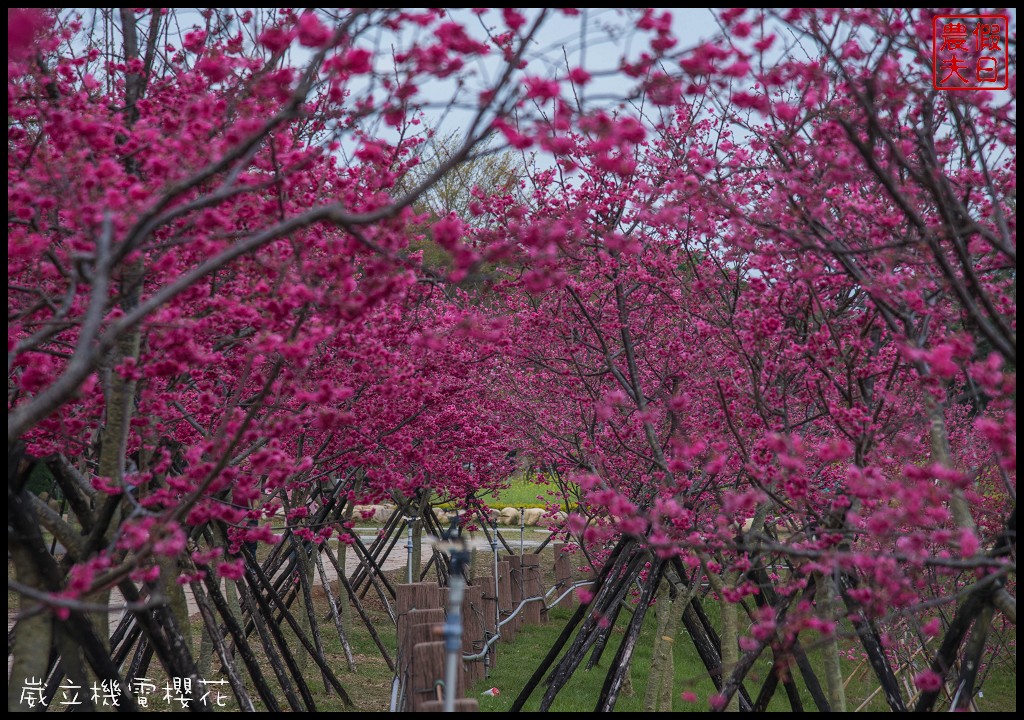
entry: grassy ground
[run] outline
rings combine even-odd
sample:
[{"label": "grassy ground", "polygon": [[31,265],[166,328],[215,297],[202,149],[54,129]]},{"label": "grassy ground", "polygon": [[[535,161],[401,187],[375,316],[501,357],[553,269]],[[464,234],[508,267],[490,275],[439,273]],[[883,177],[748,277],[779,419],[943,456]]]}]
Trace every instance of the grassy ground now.
[{"label": "grassy ground", "polygon": [[[392,675],[365,627],[354,612],[349,637],[356,664],[355,672],[349,672],[340,641],[329,618],[326,597],[320,588],[315,592],[320,631],[324,638],[327,660],[354,703],[348,708],[337,695],[327,691],[319,669],[308,656],[303,662],[303,674],[315,698],[318,710],[372,712],[388,710]],[[481,711],[506,712],[561,632],[572,611],[554,609],[549,624],[523,627],[513,643],[499,643],[497,662],[490,677],[467,691],[466,696],[478,699]],[[673,711],[707,711],[706,699],[715,689],[686,634],[680,634],[674,646],[675,677],[673,691]],[[613,630],[613,638],[594,670],[580,669],[557,698],[551,710],[592,712],[629,615],[624,612]],[[1016,680],[1015,629],[1011,629],[1012,636],[994,666],[987,673],[977,705],[981,711],[1012,712],[1016,710]],[[656,619],[650,612],[631,666],[629,686],[620,696],[616,711],[640,711],[650,666]],[[844,676],[848,678],[847,694],[849,710],[857,709],[878,686],[865,663],[844,660]],[[395,646],[395,629],[381,601],[371,589],[365,600],[365,607],[386,646],[393,654]],[[255,635],[251,641],[275,697],[285,710],[288,706]],[[159,690],[151,698],[149,710],[168,710],[161,696],[165,681],[155,661],[147,674]],[[756,695],[770,668],[767,658],[759,659],[745,684],[751,695]],[[792,711],[781,686],[769,709],[784,712]],[[813,665],[818,668],[822,661],[811,637],[802,637]],[[203,676],[212,680],[226,677],[216,657]],[[550,586],[552,561],[550,548],[541,555],[546,584]],[[878,694],[863,709],[870,711],[888,711]],[[798,681],[805,708],[813,711],[814,705],[802,681]],[[226,687],[225,711],[237,710],[237,702]],[[717,624],[717,606],[707,601],[704,606],[713,623]],[[537,710],[543,687],[526,704],[526,710]],[[285,623],[280,622],[292,648],[300,648]],[[485,688],[498,687],[501,693],[497,698],[480,695]],[[685,702],[681,695],[688,690],[697,696],[697,702]],[[250,686],[257,710],[266,710]],[[392,579],[401,583],[402,571],[393,571]],[[480,564],[489,566],[489,554],[485,553]]]},{"label": "grassy ground", "polygon": [[[555,483],[537,483],[535,475],[529,475],[525,473],[519,473],[511,478],[509,487],[495,492],[485,498],[486,502],[492,507],[544,507],[551,503],[557,503],[564,509],[566,499]],[[569,503],[574,504],[576,500],[570,491]]]},{"label": "grassy ground", "polygon": [[[317,699],[319,710],[383,711],[388,709],[392,676],[366,630],[356,617],[349,637],[356,657],[357,672],[348,672],[340,644],[330,621],[321,622],[329,661],[355,704],[347,709],[337,696],[326,694],[316,666],[308,660],[305,674]],[[498,659],[490,677],[469,689],[465,696],[478,699],[481,711],[506,712],[560,633],[572,610],[554,609],[549,624],[522,628],[513,643],[498,643]],[[715,689],[693,646],[684,632],[678,637],[674,647],[675,678],[673,692],[673,711],[707,711],[706,699]],[[613,638],[594,670],[580,669],[557,697],[552,710],[560,712],[592,712],[629,616],[624,611],[613,633]],[[1006,649],[1000,662],[987,674],[978,704],[981,711],[1012,712],[1016,707],[1016,658]],[[632,663],[629,686],[620,696],[616,711],[640,711],[650,666],[655,629],[654,612],[649,613]],[[856,710],[878,686],[864,662],[844,660],[844,675],[847,679],[848,710]],[[366,607],[389,650],[395,646],[394,629],[380,601],[371,590],[366,599]],[[771,667],[766,654],[750,672],[745,686],[755,696]],[[781,685],[768,710],[790,713],[791,709]],[[821,658],[813,637],[802,637],[813,666],[820,668]],[[889,711],[880,695],[876,695],[863,709],[869,711]],[[544,550],[542,563],[548,584],[552,583],[550,550]],[[813,710],[815,706],[802,681],[797,683],[806,710]],[[704,606],[712,622],[717,625],[717,605],[709,600]],[[524,709],[536,712],[542,692],[536,692]],[[483,690],[498,686],[501,695],[494,697],[482,696]],[[696,694],[698,702],[685,702],[681,696],[686,690]],[[326,600],[318,593],[318,612],[326,613]],[[846,640],[845,647],[852,647],[854,641]]]},{"label": "grassy ground", "polygon": [[[553,610],[551,624],[524,628],[512,644],[500,644],[498,662],[492,676],[472,689],[483,712],[507,712],[520,690],[543,660],[568,618],[568,610]],[[685,631],[675,645],[674,660],[676,670],[672,710],[676,712],[708,712],[707,697],[716,691]],[[552,712],[593,712],[618,644],[615,640],[605,650],[596,668],[587,671],[585,663],[558,694],[551,708]],[[651,612],[644,624],[631,669],[631,687],[621,694],[615,707],[616,712],[642,712],[655,626]],[[1017,707],[1016,659],[1011,663],[1000,663],[987,677],[977,706],[981,712],[1015,712]],[[878,686],[866,665],[860,662],[844,661],[844,676],[848,678],[847,693],[848,710],[855,711]],[[752,696],[756,696],[770,669],[767,653],[757,663],[744,684]],[[780,685],[769,707],[769,712],[793,712]],[[869,712],[888,712],[888,707],[878,693],[862,710]],[[523,708],[530,712],[537,712],[545,687],[542,683]],[[812,711],[816,708],[803,682],[797,680],[805,710]],[[818,670],[821,666],[820,651],[813,649],[813,641],[804,641],[812,648],[809,653],[811,664]],[[502,693],[494,698],[479,693],[490,687],[498,687]],[[682,700],[682,692],[692,691],[699,700],[691,704]],[[613,631],[616,639],[622,639],[625,620]],[[708,602],[709,616],[716,616],[714,604]]]},{"label": "grassy ground", "polygon": [[[565,610],[554,610],[550,624],[523,628],[513,644],[500,644],[498,661],[490,677],[473,688],[472,695],[479,698],[481,711],[502,712],[508,710],[554,643],[571,613]],[[716,690],[687,634],[682,632],[674,646],[674,670],[673,711],[707,712],[707,699]],[[557,712],[593,712],[628,619],[622,616],[613,631],[614,637],[594,669],[586,670],[586,661],[557,696],[550,710]],[[645,620],[644,628],[632,661],[630,679],[616,705],[616,712],[642,711],[656,626],[652,611]],[[1016,658],[1005,655],[987,675],[977,704],[980,711],[1011,712],[1016,711]],[[880,693],[874,694],[878,686],[866,662],[843,659],[843,673],[848,682],[846,689],[848,711],[857,710],[866,701],[863,711],[888,712],[888,707]],[[757,662],[744,684],[752,698],[756,696],[772,665],[767,652]],[[823,682],[821,652],[811,637],[802,638],[812,664]],[[768,708],[770,712],[792,712],[781,684]],[[523,708],[527,711],[537,711],[546,685],[541,684]],[[805,710],[815,710],[815,704],[801,679],[797,683]],[[714,602],[706,602],[705,608],[713,623],[717,623],[717,608]],[[500,695],[496,697],[481,696],[482,692],[491,687],[499,687]],[[685,702],[681,695],[688,690],[699,699],[695,702]],[[848,648],[854,646],[851,639],[843,643]]]}]

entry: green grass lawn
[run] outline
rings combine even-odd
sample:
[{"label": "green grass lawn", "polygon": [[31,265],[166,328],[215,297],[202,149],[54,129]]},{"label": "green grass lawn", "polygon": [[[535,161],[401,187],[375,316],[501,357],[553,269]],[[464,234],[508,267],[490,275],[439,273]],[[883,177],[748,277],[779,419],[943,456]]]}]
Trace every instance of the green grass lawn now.
[{"label": "green grass lawn", "polygon": [[[315,592],[319,625],[325,644],[326,658],[355,704],[347,707],[336,694],[328,692],[316,666],[308,657],[301,662],[319,711],[379,712],[388,710],[392,680],[392,675],[362,622],[355,613],[348,633],[356,664],[355,672],[349,672],[341,645],[330,619],[326,619],[327,605],[322,589]],[[522,627],[513,643],[500,642],[497,647],[497,663],[489,677],[468,690],[466,697],[478,699],[481,711],[498,712],[507,711],[556,640],[573,611],[565,609],[553,609],[548,624]],[[712,681],[684,630],[675,637],[674,658],[673,711],[707,712],[707,697],[715,692]],[[624,611],[619,618],[610,642],[596,668],[587,671],[585,662],[558,696],[551,710],[561,712],[592,712],[630,616]],[[996,662],[983,673],[982,695],[977,702],[981,711],[1008,712],[1016,711],[1016,679],[1015,628],[1008,628],[1000,638],[1002,645]],[[641,711],[650,666],[657,621],[653,609],[648,615],[632,662],[628,687],[620,694],[616,711]],[[857,710],[878,686],[865,662],[843,660],[843,675],[848,679],[847,694],[848,710]],[[393,653],[396,642],[394,627],[383,606],[371,590],[366,599],[366,609],[387,648]],[[755,698],[771,667],[768,652],[756,662],[745,683],[749,694]],[[278,701],[287,705],[255,635],[250,641]],[[821,668],[821,651],[809,634],[800,636],[814,668]],[[781,685],[769,707],[770,711],[792,712]],[[867,703],[863,710],[887,712],[887,707],[879,693]],[[552,552],[547,548],[541,557],[546,583],[550,583]],[[805,710],[814,711],[814,704],[801,679],[797,680]],[[216,657],[203,674],[211,679],[224,677]],[[545,687],[542,683],[524,709],[536,712]],[[717,603],[707,600],[704,607],[713,625],[718,625]],[[286,624],[280,623],[299,659],[304,654]],[[155,660],[148,674],[161,688],[164,680]],[[480,694],[489,687],[499,687],[500,695],[494,698]],[[697,698],[696,702],[683,701],[682,693],[691,691]],[[230,695],[226,711],[237,710],[237,701]],[[199,637],[198,616],[193,617],[194,639]],[[394,581],[401,582],[401,570],[388,573]],[[845,648],[854,648],[855,640],[846,637],[843,642]],[[265,709],[252,692],[257,709]],[[199,657],[198,642],[193,649]],[[166,709],[161,702],[154,707]]]},{"label": "green grass lawn", "polygon": [[[556,609],[551,612],[551,622],[546,625],[523,627],[513,643],[499,643],[497,665],[491,677],[474,689],[474,696],[479,697],[481,711],[507,712],[533,672],[543,659],[571,614],[569,610]],[[614,641],[606,648],[598,666],[587,671],[585,662],[558,696],[551,709],[557,712],[593,712],[610,664],[614,659],[621,633],[616,627]],[[630,687],[620,694],[616,711],[641,711],[654,638],[655,624],[652,616],[647,619],[632,662]],[[714,689],[696,653],[688,651],[678,642],[674,655],[678,690],[674,694],[673,711],[699,709],[679,698],[684,690],[691,690],[703,697]],[[536,712],[545,687],[542,683],[523,709]],[[492,686],[499,688],[501,694],[496,697],[479,696],[480,692]]]},{"label": "green grass lawn", "polygon": [[[317,700],[318,708],[325,710],[385,711],[388,707],[392,676],[362,623],[353,615],[355,622],[349,634],[358,670],[348,673],[340,644],[329,620],[321,623],[329,661],[356,705],[346,709],[336,695],[326,694],[316,666],[308,660],[305,673]],[[492,675],[468,690],[466,697],[478,699],[481,711],[506,712],[552,646],[573,611],[553,609],[548,624],[522,627],[513,643],[499,642]],[[714,686],[686,632],[680,631],[674,644],[674,664],[673,711],[707,712],[707,697],[715,692]],[[630,615],[623,611],[613,631],[613,638],[595,669],[585,670],[586,660],[558,696],[551,710],[559,712],[592,712]],[[978,706],[981,711],[1012,712],[1016,709],[1016,662],[1012,639],[994,666],[986,673]],[[629,687],[620,694],[616,711],[641,711],[656,629],[654,609],[648,614],[631,666]],[[879,686],[866,663],[843,659],[843,674],[847,679],[847,710],[856,710]],[[391,650],[395,646],[394,627],[371,591],[366,602],[380,636]],[[755,698],[771,667],[768,651],[755,664],[744,683],[750,695]],[[823,684],[821,650],[809,633],[800,638]],[[793,712],[781,683],[768,709],[774,712]],[[862,708],[867,711],[889,712],[881,694],[877,694]],[[805,710],[814,711],[816,706],[798,674],[797,683]],[[706,599],[704,607],[713,625],[718,626],[718,604]],[[540,686],[524,709],[536,712],[545,686]],[[551,550],[544,550],[542,566],[550,584]],[[494,697],[482,696],[483,690],[498,686],[501,695]],[[697,702],[686,702],[681,697],[686,690],[697,696]],[[326,602],[318,592],[318,612],[326,612]],[[845,638],[843,648],[858,647],[854,638]],[[398,572],[392,578],[401,583]]]},{"label": "green grass lawn", "polygon": [[[566,499],[555,483],[537,483],[534,474],[519,473],[511,478],[509,487],[495,492],[485,497],[485,501],[492,507],[544,507],[550,503],[556,503],[565,508]],[[577,499],[571,491],[569,501],[572,506],[576,503]]]},{"label": "green grass lawn", "polygon": [[[478,699],[482,711],[501,712],[509,710],[518,695],[556,640],[571,612],[566,610],[553,610],[550,624],[523,628],[512,643],[499,643],[498,661],[490,677],[473,688],[470,696]],[[707,698],[715,692],[714,686],[687,634],[683,630],[674,643],[674,668],[673,711],[707,712]],[[628,614],[623,612],[613,632],[614,636],[594,669],[586,670],[586,660],[558,695],[550,710],[557,712],[593,712],[628,619]],[[630,681],[616,704],[616,711],[641,711],[650,665],[656,622],[653,611],[648,614],[631,666]],[[986,676],[978,706],[981,711],[1014,712],[1016,708],[1015,656],[1009,658],[1005,656]],[[879,685],[865,662],[843,659],[843,675],[849,680],[846,689],[848,711],[857,710],[872,694]],[[754,699],[771,668],[770,652],[765,652],[748,675],[745,686]],[[821,651],[811,637],[801,637],[812,666],[818,671],[822,664]],[[792,712],[781,683],[768,708],[771,712]],[[805,710],[814,711],[816,707],[802,680],[797,674],[797,684]],[[537,711],[546,686],[542,682],[525,706],[525,711]],[[863,711],[889,712],[880,692],[868,702]],[[717,624],[717,605],[706,601],[705,608],[712,622]],[[491,687],[499,687],[500,695],[496,697],[481,696],[482,692]],[[688,690],[698,697],[697,702],[685,702],[681,696]],[[852,648],[854,641],[846,639],[843,646]],[[824,684],[824,675],[819,671],[819,678]]]}]

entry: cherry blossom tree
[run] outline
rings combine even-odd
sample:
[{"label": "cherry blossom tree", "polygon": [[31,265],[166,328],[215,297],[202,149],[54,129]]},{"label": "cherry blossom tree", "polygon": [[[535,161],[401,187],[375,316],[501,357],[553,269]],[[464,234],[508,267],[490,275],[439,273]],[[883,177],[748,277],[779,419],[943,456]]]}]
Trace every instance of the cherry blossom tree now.
[{"label": "cherry blossom tree", "polygon": [[[1015,302],[1015,144],[1011,115],[1016,104],[1013,92],[943,92],[931,86],[932,13],[794,13],[777,16],[723,15],[723,25],[739,38],[756,25],[765,32],[745,49],[740,42],[719,49],[733,60],[736,73],[761,84],[743,98],[743,112],[727,112],[741,132],[754,132],[764,143],[766,164],[750,173],[737,153],[725,163],[729,171],[766,189],[777,213],[741,213],[748,238],[773,245],[775,253],[805,253],[843,274],[866,296],[865,309],[878,317],[878,341],[888,340],[913,374],[909,387],[920,447],[881,477],[896,485],[878,495],[877,528],[855,494],[849,507],[828,526],[845,529],[853,521],[877,536],[894,535],[896,555],[909,552],[915,564],[945,563],[948,555],[961,558],[981,577],[958,577],[939,592],[955,596],[958,604],[930,669],[917,674],[917,709],[929,709],[937,698],[936,679],[949,677],[969,625],[976,624],[952,690],[960,709],[970,702],[993,606],[1015,624],[1015,600],[1005,587],[1013,582],[1011,558],[1015,544]],[[843,404],[876,417],[885,398],[873,381],[843,393]],[[789,60],[771,67],[764,61],[774,28],[779,28],[778,42],[800,43],[816,59],[810,63],[789,52]],[[898,457],[906,435],[894,438],[899,445],[871,437],[881,454]],[[890,562],[888,557],[863,564],[877,578],[899,576],[879,568]],[[858,472],[869,471],[872,463],[854,459]]]},{"label": "cherry blossom tree", "polygon": [[[15,631],[12,682],[43,677],[51,695],[63,678],[124,678],[156,657],[170,676],[200,678],[180,588],[189,585],[242,708],[250,708],[246,674],[269,710],[279,707],[250,652],[234,661],[217,626],[246,649],[250,623],[293,710],[314,705],[295,650],[284,642],[268,613],[284,616],[332,690],[345,693],[323,655],[303,559],[332,536],[357,545],[343,511],[360,499],[446,497],[467,508],[511,471],[505,455],[514,447],[585,494],[571,529],[600,575],[571,624],[579,628],[543,699],[546,708],[589,651],[599,661],[631,587],[640,589],[597,708],[614,708],[649,604],[671,602],[719,690],[710,707],[763,709],[781,682],[793,699],[798,674],[821,710],[845,708],[837,641],[847,631],[861,646],[892,709],[933,709],[942,690],[957,709],[970,704],[992,624],[1015,619],[1015,92],[934,91],[930,82],[932,11],[721,11],[721,38],[680,50],[668,12],[624,12],[639,41],[603,74],[568,52],[541,66],[533,55],[552,12],[351,10],[9,12],[9,549],[25,608]],[[517,182],[469,180],[452,203],[446,194],[508,149],[525,159]],[[424,117],[437,108],[465,112],[458,135],[435,143]],[[52,507],[25,487],[39,474],[54,478],[67,508]],[[590,16],[569,10],[582,51],[596,41]],[[116,586],[129,609],[112,634],[104,611]],[[715,628],[695,593],[707,581],[723,611]],[[751,686],[748,670],[767,651],[775,668],[760,689]],[[823,683],[806,659],[807,643],[826,643]],[[285,529],[266,563],[253,562],[251,542],[277,543],[273,522]],[[287,588],[273,575],[294,557],[300,586]],[[929,656],[901,689],[902,659]],[[625,90],[600,106],[602,74]],[[293,597],[307,605],[305,627],[287,608]],[[239,580],[237,598],[221,594],[219,579]]]},{"label": "cherry blossom tree", "polygon": [[[541,707],[547,707],[589,647],[601,647],[618,611],[617,591],[642,576],[649,587],[669,568],[680,586],[706,577],[724,603],[722,639],[705,660],[725,673],[711,706],[724,709],[738,692],[741,706],[758,707],[776,688],[772,679],[755,700],[741,684],[756,657],[771,647],[778,674],[800,658],[799,633],[807,628],[831,636],[850,623],[892,708],[931,708],[946,680],[951,704],[969,705],[995,607],[1014,624],[1015,472],[1015,179],[1012,95],[981,93],[950,96],[930,86],[931,14],[794,11],[783,16],[729,11],[720,16],[727,38],[679,55],[677,74],[665,64],[650,76],[650,94],[616,116],[593,114],[557,139],[561,167],[533,179],[541,189],[531,211],[548,216],[544,233],[536,233],[536,216],[499,206],[497,226],[515,231],[531,257],[518,283],[523,297],[510,312],[521,329],[519,368],[540,379],[515,383],[535,451],[567,467],[613,524],[588,528],[589,539],[615,547],[589,617],[553,674]],[[597,707],[611,708],[625,675],[643,607],[634,616]],[[917,656],[926,635],[942,636],[930,666],[913,670],[908,698],[896,678],[901,656]],[[834,644],[818,707],[846,707]],[[750,637],[738,633],[733,604],[752,597]],[[789,582],[770,581],[765,570],[787,563]],[[661,103],[668,86],[689,100]]]},{"label": "cherry blossom tree", "polygon": [[[247,543],[276,540],[268,521],[281,515],[294,550],[344,531],[335,513],[347,502],[434,489],[460,502],[504,478],[506,443],[479,391],[501,329],[449,286],[500,252],[466,243],[466,218],[421,216],[416,202],[460,165],[501,149],[498,143],[520,144],[570,69],[536,76],[535,39],[554,13],[345,10],[179,11],[123,10],[9,12],[9,547],[25,609],[15,632],[13,679],[44,678],[50,696],[63,677],[123,680],[122,662],[142,671],[154,652],[169,676],[199,679],[180,587],[189,584],[215,642],[223,621],[239,647],[248,643],[215,579],[242,579],[239,596],[293,708],[313,706],[294,653],[262,618],[272,604],[293,623],[278,589],[256,564],[244,573]],[[463,129],[428,172],[417,172],[426,110],[466,105]],[[252,707],[240,674],[248,672],[268,709],[278,705],[248,653],[238,668],[220,644],[218,649],[241,707]],[[295,630],[329,686],[345,695],[323,657],[315,624]],[[423,274],[423,235],[452,256],[449,275]],[[25,488],[39,472],[53,477],[67,507],[54,509]],[[124,595],[129,612],[111,635],[105,609],[114,586]],[[44,528],[61,550],[43,540]]]}]

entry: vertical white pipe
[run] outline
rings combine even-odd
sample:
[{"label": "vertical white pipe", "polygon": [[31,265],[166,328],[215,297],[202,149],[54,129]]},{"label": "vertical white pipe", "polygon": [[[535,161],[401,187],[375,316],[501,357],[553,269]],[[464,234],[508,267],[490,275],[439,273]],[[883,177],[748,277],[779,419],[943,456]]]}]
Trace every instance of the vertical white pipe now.
[{"label": "vertical white pipe", "polygon": [[445,628],[446,656],[446,667],[443,712],[454,712],[457,687],[458,666],[462,659],[462,631],[461,608],[464,592],[465,583],[460,563],[454,563],[455,567],[450,575],[449,590],[449,606],[448,617]]},{"label": "vertical white pipe", "polygon": [[524,554],[524,543],[525,521],[525,508],[520,508],[520,556],[522,557]]},{"label": "vertical white pipe", "polygon": [[407,542],[406,546],[407,550],[407,583],[413,583],[413,569],[412,565],[413,561],[413,525],[416,518],[410,517],[406,518],[408,532],[407,533]]}]

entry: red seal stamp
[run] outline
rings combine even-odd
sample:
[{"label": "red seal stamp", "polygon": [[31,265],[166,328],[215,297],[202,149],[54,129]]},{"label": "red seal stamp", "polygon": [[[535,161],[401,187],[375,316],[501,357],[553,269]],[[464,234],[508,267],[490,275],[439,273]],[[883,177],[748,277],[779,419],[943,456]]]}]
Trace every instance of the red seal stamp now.
[{"label": "red seal stamp", "polygon": [[933,85],[936,89],[953,90],[999,90],[1008,88],[1009,52],[1008,48],[1009,30],[1008,15],[939,15],[933,18]]}]

